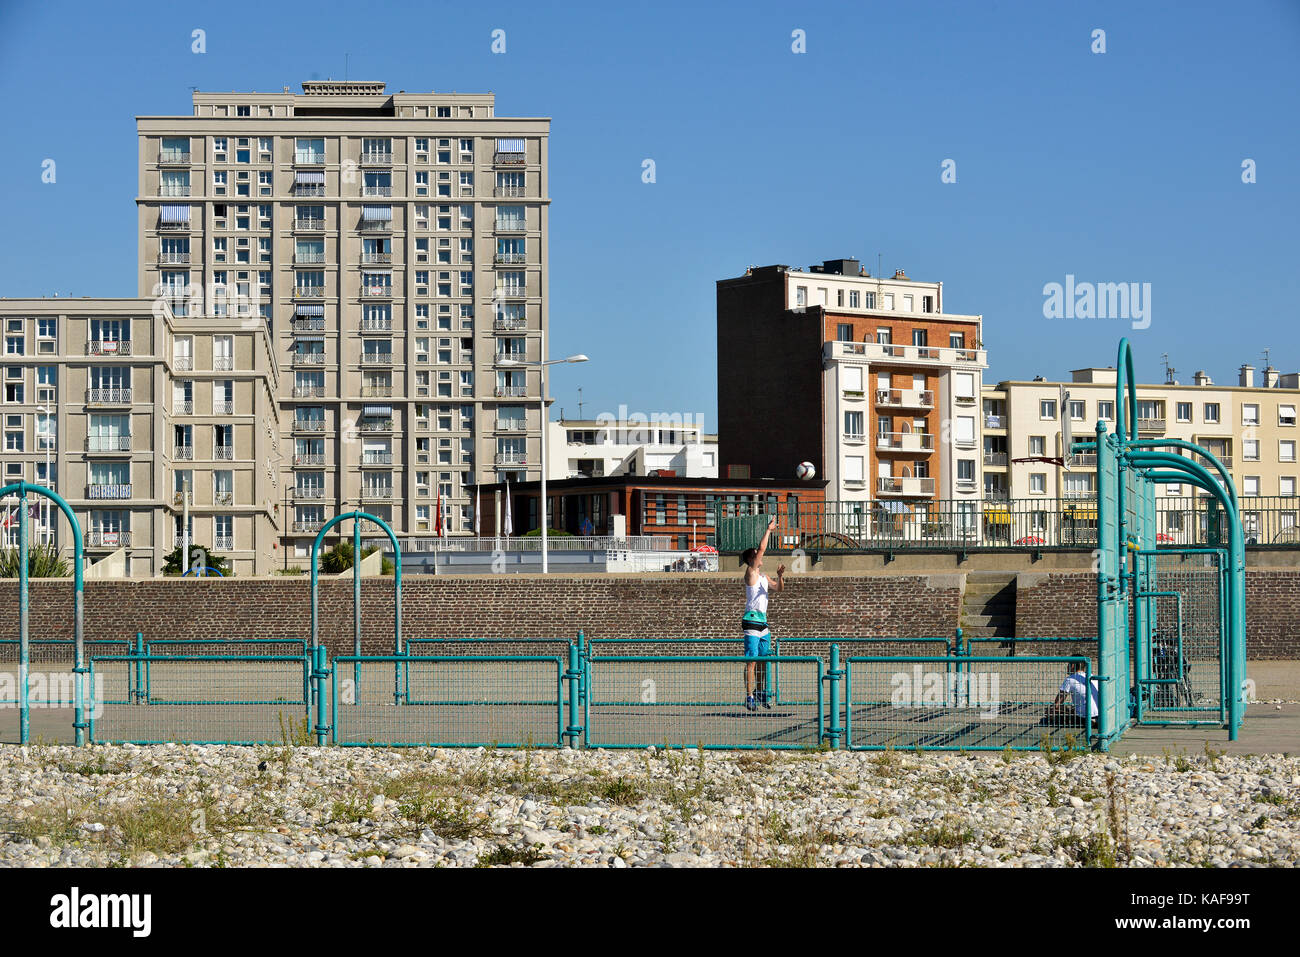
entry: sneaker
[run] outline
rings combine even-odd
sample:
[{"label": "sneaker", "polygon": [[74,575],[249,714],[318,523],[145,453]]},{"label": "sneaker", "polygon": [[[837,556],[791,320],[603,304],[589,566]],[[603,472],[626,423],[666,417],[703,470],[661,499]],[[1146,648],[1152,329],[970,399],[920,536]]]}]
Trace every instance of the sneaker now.
[{"label": "sneaker", "polygon": [[768,696],[764,694],[762,701],[764,708],[768,710],[772,710],[772,704]]},{"label": "sneaker", "polygon": [[756,711],[756,703],[754,695],[749,695],[746,699],[745,704],[745,708],[750,711]]}]

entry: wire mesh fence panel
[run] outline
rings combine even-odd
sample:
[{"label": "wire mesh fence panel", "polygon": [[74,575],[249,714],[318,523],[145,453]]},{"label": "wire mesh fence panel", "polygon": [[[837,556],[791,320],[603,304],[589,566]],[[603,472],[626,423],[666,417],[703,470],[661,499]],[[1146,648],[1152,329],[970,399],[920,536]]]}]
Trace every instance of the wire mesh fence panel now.
[{"label": "wire mesh fence panel", "polygon": [[346,656],[333,658],[332,707],[335,743],[342,745],[556,747],[562,743],[563,698],[561,689],[564,666],[557,656],[418,656]]},{"label": "wire mesh fence panel", "polygon": [[1223,671],[1224,621],[1224,573],[1221,553],[1207,551],[1190,553],[1164,552],[1154,555],[1154,575],[1148,591],[1141,592],[1138,599],[1146,603],[1148,636],[1143,648],[1145,670],[1139,682],[1143,723],[1220,723],[1224,717]]},{"label": "wire mesh fence panel", "polygon": [[[75,642],[71,639],[34,639],[29,641],[29,700],[45,707],[72,707],[76,704],[73,680],[75,661]],[[0,643],[0,708],[17,708],[21,693],[21,686],[18,679],[20,648],[18,639],[2,639]],[[129,642],[122,640],[86,640],[84,644],[84,652],[87,658],[95,654],[126,654],[130,652]]]},{"label": "wire mesh fence panel", "polygon": [[307,640],[288,638],[236,638],[232,639],[152,639],[145,642],[143,652],[146,656],[242,655],[300,656],[306,654]]},{"label": "wire mesh fence panel", "polygon": [[465,656],[535,656],[556,657],[566,661],[571,638],[531,638],[406,638],[406,653],[411,656],[438,657]]},{"label": "wire mesh fence panel", "polygon": [[[207,743],[262,744],[303,739],[308,719],[308,659],[304,656],[237,655],[165,656],[128,655],[96,657],[90,661],[90,741],[101,743]],[[142,670],[148,673],[147,685],[138,681]]]},{"label": "wire mesh fence panel", "polygon": [[[587,746],[607,748],[660,746],[677,747],[790,749],[819,747],[822,739],[822,661],[815,657],[748,658],[711,656],[601,656],[588,658],[584,720]],[[780,674],[780,682],[795,703],[757,697],[752,711],[747,705],[746,669],[751,664],[756,671],[765,667]],[[769,676],[769,689],[776,680]]]},{"label": "wire mesh fence panel", "polygon": [[1002,637],[966,636],[965,655],[995,657],[1041,656],[1088,657],[1093,674],[1098,672],[1099,641],[1096,635],[1072,637],[1057,637],[1051,636],[1010,638]]},{"label": "wire mesh fence panel", "polygon": [[734,638],[595,638],[588,641],[589,655],[609,657],[653,657],[677,654],[693,657],[735,656],[743,651],[744,640],[738,636]]},{"label": "wire mesh fence panel", "polygon": [[1052,747],[1083,747],[1090,739],[1096,711],[1096,684],[1085,659],[1061,657],[943,657],[904,656],[893,658],[848,658],[843,722],[849,747],[856,750],[907,749],[972,750],[1037,749],[1046,743]]}]

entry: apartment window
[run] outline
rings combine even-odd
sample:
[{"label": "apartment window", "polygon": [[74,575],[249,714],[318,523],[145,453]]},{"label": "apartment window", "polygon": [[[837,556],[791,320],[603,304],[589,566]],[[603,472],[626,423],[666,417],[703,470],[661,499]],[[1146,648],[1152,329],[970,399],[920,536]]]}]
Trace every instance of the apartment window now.
[{"label": "apartment window", "polygon": [[860,411],[844,412],[844,432],[846,437],[861,439],[864,435],[864,413]]},{"label": "apartment window", "polygon": [[876,292],[863,292],[864,300],[864,308],[869,309],[876,309]]},{"label": "apartment window", "polygon": [[1278,405],[1278,418],[1279,426],[1286,427],[1294,427],[1296,424],[1296,407],[1293,405],[1284,405]]},{"label": "apartment window", "polygon": [[1086,412],[1086,405],[1085,401],[1071,400],[1069,403],[1069,410],[1070,418],[1075,421],[1080,421],[1084,420]]},{"label": "apartment window", "polygon": [[1260,495],[1260,478],[1257,476],[1244,476],[1242,483],[1242,495],[1254,497]]},{"label": "apartment window", "polygon": [[860,456],[848,456],[845,460],[845,464],[844,477],[846,482],[853,483],[861,483],[865,481],[864,474],[864,458]]},{"label": "apartment window", "polygon": [[975,481],[975,461],[972,459],[957,459],[957,479],[959,483],[973,485]]},{"label": "apartment window", "polygon": [[1029,436],[1029,456],[1041,456],[1045,455],[1045,436]]},{"label": "apartment window", "polygon": [[428,162],[428,158],[430,143],[429,138],[415,138],[414,150],[418,161]]},{"label": "apartment window", "polygon": [[1166,494],[1170,496],[1180,496],[1182,493],[1182,488],[1181,484],[1168,484],[1166,487]]},{"label": "apartment window", "polygon": [[922,296],[922,311],[926,313],[932,313],[934,310],[934,296]]},{"label": "apartment window", "polygon": [[1242,439],[1242,456],[1244,461],[1259,461],[1259,441],[1254,439]]},{"label": "apartment window", "polygon": [[894,302],[895,298],[893,294],[883,294],[883,308],[888,311],[894,311]]},{"label": "apartment window", "polygon": [[240,106],[236,105],[236,117],[247,117],[251,115],[251,110],[250,106]]},{"label": "apartment window", "polygon": [[1030,476],[1030,490],[1031,494],[1045,494],[1046,490],[1046,473],[1032,473]]},{"label": "apartment window", "polygon": [[25,400],[24,385],[20,380],[19,382],[6,382],[4,387],[5,391],[5,399],[6,403],[22,404]]},{"label": "apartment window", "polygon": [[922,329],[912,329],[912,346],[923,348],[928,345],[928,335],[926,330]]},{"label": "apartment window", "polygon": [[38,340],[53,340],[56,336],[56,324],[57,320],[53,318],[38,318],[37,323],[37,334]]},{"label": "apartment window", "polygon": [[956,349],[964,349],[964,334],[960,332],[950,332],[949,337],[949,347]]},{"label": "apartment window", "polygon": [[35,419],[37,443],[37,451],[51,450],[56,448],[57,423],[57,414],[38,413]]},{"label": "apartment window", "polygon": [[227,138],[223,137],[214,137],[212,142],[213,160],[225,162],[227,151]]},{"label": "apartment window", "polygon": [[1105,420],[1113,420],[1114,416],[1114,404],[1113,400],[1099,400],[1097,406],[1099,418]]},{"label": "apartment window", "polygon": [[460,195],[465,196],[472,196],[474,193],[474,174],[471,172],[461,172],[459,176]]},{"label": "apartment window", "polygon": [[1055,420],[1057,416],[1057,404],[1055,400],[1040,400],[1040,419],[1049,420]]},{"label": "apartment window", "polygon": [[24,433],[21,431],[6,431],[5,436],[5,451],[20,452],[24,451]]},{"label": "apartment window", "polygon": [[1260,408],[1258,404],[1243,404],[1242,409],[1242,424],[1246,426],[1255,426],[1259,425],[1259,412]]},{"label": "apartment window", "polygon": [[958,416],[953,421],[953,429],[952,433],[954,442],[960,447],[967,447],[975,445],[976,441],[975,428],[975,418],[971,416]]},{"label": "apartment window", "polygon": [[1212,424],[1218,423],[1220,419],[1220,407],[1219,403],[1204,403],[1204,422]]},{"label": "apartment window", "polygon": [[7,355],[25,355],[25,337],[21,335],[7,335],[5,341],[5,351]]},{"label": "apartment window", "polygon": [[1296,477],[1281,477],[1279,481],[1279,495],[1283,497],[1294,497],[1296,494]]},{"label": "apartment window", "polygon": [[844,303],[844,292],[841,288],[836,291],[837,299],[837,306],[843,307]]},{"label": "apartment window", "polygon": [[1296,440],[1279,440],[1279,462],[1296,462]]},{"label": "apartment window", "polygon": [[909,295],[903,295],[903,311],[910,313],[914,311],[914,303],[913,296]]},{"label": "apartment window", "polygon": [[1178,402],[1176,405],[1176,421],[1182,423],[1190,423],[1192,420],[1192,403],[1188,402]]},{"label": "apartment window", "polygon": [[796,307],[802,307],[807,305],[807,288],[803,286],[796,286]]}]

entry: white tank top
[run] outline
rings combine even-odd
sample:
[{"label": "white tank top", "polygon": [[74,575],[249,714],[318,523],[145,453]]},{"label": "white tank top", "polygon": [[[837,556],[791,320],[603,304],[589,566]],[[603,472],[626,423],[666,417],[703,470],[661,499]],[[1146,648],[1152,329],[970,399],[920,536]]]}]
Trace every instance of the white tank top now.
[{"label": "white tank top", "polygon": [[768,584],[766,575],[760,575],[756,585],[745,584],[746,601],[745,612],[756,611],[762,613],[766,617],[768,602]]}]

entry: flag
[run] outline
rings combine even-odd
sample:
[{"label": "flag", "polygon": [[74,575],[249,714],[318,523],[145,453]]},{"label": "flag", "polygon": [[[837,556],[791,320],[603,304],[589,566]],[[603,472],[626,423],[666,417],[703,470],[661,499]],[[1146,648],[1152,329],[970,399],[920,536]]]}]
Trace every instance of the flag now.
[{"label": "flag", "polygon": [[476,490],[474,510],[474,533],[476,537],[479,535],[479,506],[480,498],[478,486],[476,484]]},{"label": "flag", "polygon": [[14,509],[11,505],[6,511],[3,521],[0,521],[0,529],[7,529],[14,526]]},{"label": "flag", "polygon": [[504,528],[504,533],[507,537],[513,534],[513,529],[510,488],[508,477],[506,483],[505,507]]},{"label": "flag", "polygon": [[28,511],[29,517],[33,519],[39,518],[41,510],[41,506],[39,502],[34,502],[29,506]]},{"label": "flag", "polygon": [[437,494],[436,505],[435,534],[441,538],[443,531],[443,523],[442,508],[440,492],[440,486]]}]

